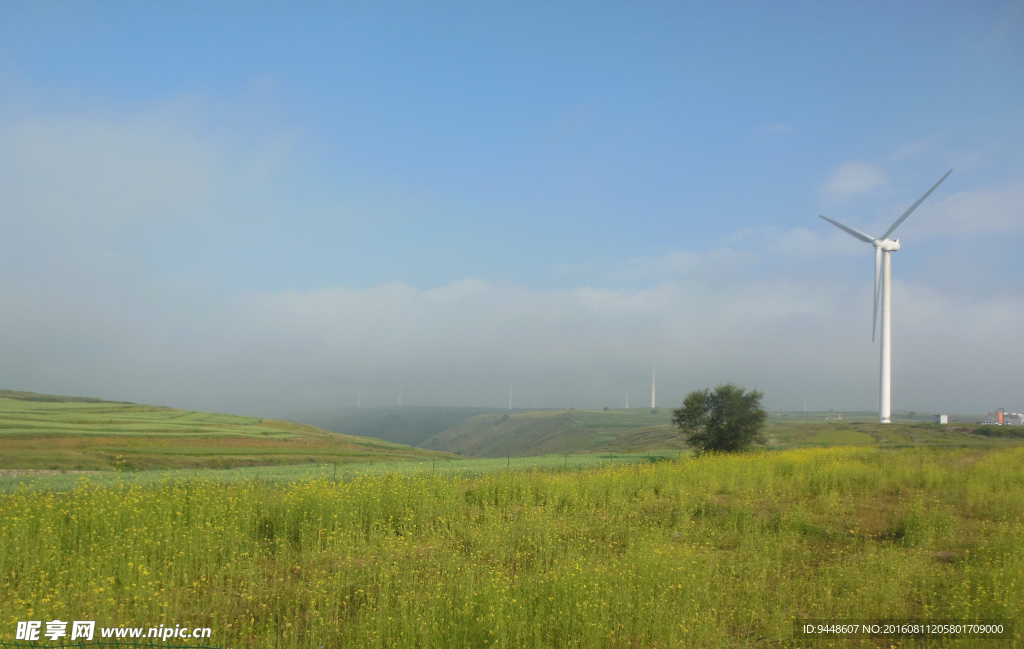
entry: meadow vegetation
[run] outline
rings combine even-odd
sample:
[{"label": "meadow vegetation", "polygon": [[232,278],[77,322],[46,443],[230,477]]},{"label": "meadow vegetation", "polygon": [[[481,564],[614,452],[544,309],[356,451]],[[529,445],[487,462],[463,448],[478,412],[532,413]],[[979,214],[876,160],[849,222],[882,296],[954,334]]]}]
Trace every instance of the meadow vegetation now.
[{"label": "meadow vegetation", "polygon": [[[495,470],[471,475],[417,471],[278,482],[251,479],[227,483],[197,477],[150,484],[95,485],[86,479],[71,492],[24,488],[0,497],[0,639],[12,640],[17,620],[94,619],[98,625],[150,626],[179,623],[213,628],[212,644],[235,647],[719,647],[804,646],[792,639],[793,618],[921,618],[935,620],[1020,619],[1024,606],[1024,448],[890,448],[874,445],[759,452],[574,469]],[[1021,628],[1011,644],[1021,646]]]},{"label": "meadow vegetation", "polygon": [[1020,438],[1024,437],[1024,427],[1019,426],[999,425],[982,425],[977,428],[975,432],[976,434],[999,438]]},{"label": "meadow vegetation", "polygon": [[157,469],[125,472],[117,471],[70,471],[0,470],[0,493],[29,489],[69,491],[80,485],[83,477],[87,477],[90,484],[115,488],[125,488],[175,481],[199,479],[220,483],[255,481],[267,483],[286,483],[319,479],[346,480],[373,475],[390,474],[457,474],[467,477],[506,469],[527,470],[567,470],[604,465],[662,461],[681,458],[686,451],[662,451],[641,453],[572,454],[497,458],[460,458],[449,456],[423,459],[389,458],[341,463],[292,464],[243,466],[227,469]]}]

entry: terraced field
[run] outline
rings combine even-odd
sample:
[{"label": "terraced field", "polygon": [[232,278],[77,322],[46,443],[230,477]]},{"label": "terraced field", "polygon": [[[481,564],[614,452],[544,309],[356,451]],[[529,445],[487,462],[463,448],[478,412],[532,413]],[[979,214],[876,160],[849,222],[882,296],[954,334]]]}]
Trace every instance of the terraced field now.
[{"label": "terraced field", "polygon": [[294,422],[181,410],[157,406],[7,391],[0,391],[0,469],[101,470],[131,470],[157,468],[216,468],[284,464],[354,462],[394,460],[426,460],[441,454],[373,439],[340,435]]}]

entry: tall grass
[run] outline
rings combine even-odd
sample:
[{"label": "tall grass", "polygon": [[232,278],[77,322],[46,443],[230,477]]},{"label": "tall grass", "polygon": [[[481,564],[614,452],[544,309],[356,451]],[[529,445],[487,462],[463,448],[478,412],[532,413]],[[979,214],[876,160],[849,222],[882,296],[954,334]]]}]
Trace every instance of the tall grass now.
[{"label": "tall grass", "polygon": [[1019,531],[1024,518],[1024,448],[995,451],[845,447],[727,456],[561,471],[497,471],[471,477],[456,474],[396,473],[284,483],[181,480],[152,485],[82,485],[70,492],[27,490],[0,495],[0,638],[13,639],[16,620],[95,619],[97,626],[179,624],[213,627],[213,643],[245,647],[538,647],[789,646],[794,618],[910,618],[968,620],[1019,618],[1024,604],[1024,539]]}]

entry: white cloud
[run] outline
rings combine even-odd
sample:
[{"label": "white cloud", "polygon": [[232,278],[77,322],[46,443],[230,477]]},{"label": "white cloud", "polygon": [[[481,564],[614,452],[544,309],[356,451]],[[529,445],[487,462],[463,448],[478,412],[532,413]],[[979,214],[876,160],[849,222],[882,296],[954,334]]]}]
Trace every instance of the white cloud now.
[{"label": "white cloud", "polygon": [[[765,390],[772,408],[798,408],[806,398],[812,407],[871,409],[877,387],[877,347],[870,344],[870,269],[838,281],[828,261],[784,273],[763,261],[737,271],[656,279],[639,288],[615,289],[598,286],[545,290],[468,278],[426,290],[393,283],[357,290],[338,286],[309,291],[256,292],[232,297],[217,296],[188,285],[170,286],[142,276],[93,278],[84,285],[62,286],[43,280],[0,285],[0,300],[9,307],[0,312],[0,386],[38,391],[92,395],[203,409],[277,416],[298,409],[348,404],[361,387],[364,403],[385,403],[401,381],[407,403],[489,405],[514,384],[518,395],[537,392],[539,406],[611,406],[625,390],[640,391],[656,361],[666,404],[677,402],[686,391],[730,380]],[[967,297],[916,284],[898,283],[895,289],[896,408],[986,411],[988,395],[1012,404],[1009,388],[1024,381],[1024,370],[1014,363],[978,363],[976,359],[997,358],[1018,339],[1024,308],[1021,296]]]},{"label": "white cloud", "polygon": [[820,221],[817,231],[801,227],[784,230],[772,227],[750,228],[736,231],[722,242],[742,246],[746,249],[760,253],[778,253],[789,259],[804,258],[823,258],[863,254],[866,250],[861,243],[824,221]]},{"label": "white cloud", "polygon": [[850,161],[841,165],[831,174],[822,188],[822,193],[828,200],[837,202],[844,201],[880,186],[886,185],[888,181],[885,175],[873,165],[860,161]]},{"label": "white cloud", "polygon": [[244,215],[247,221],[267,210],[267,191],[274,178],[289,167],[295,138],[291,133],[262,141],[225,145],[203,134],[189,110],[173,106],[116,119],[96,115],[68,115],[11,120],[0,128],[0,222],[16,222],[83,232],[130,226],[173,226],[214,216],[221,220]]},{"label": "white cloud", "polygon": [[1024,232],[1024,178],[1019,178],[1009,184],[972,191],[957,192],[945,198],[927,210],[927,217],[914,220],[913,230],[928,234],[956,235],[973,234],[1004,234]]},{"label": "white cloud", "polygon": [[935,151],[938,145],[938,137],[933,135],[903,146],[897,149],[890,157],[894,162],[901,162],[909,158],[915,157],[930,152]]},{"label": "white cloud", "polygon": [[141,219],[176,218],[191,212],[209,197],[220,173],[218,153],[196,138],[185,135],[181,126],[168,117],[150,116],[125,123],[85,117],[70,117],[22,122],[0,133],[0,166],[4,171],[0,185],[6,209],[22,216],[53,224],[86,223],[93,225],[121,224]]},{"label": "white cloud", "polygon": [[640,257],[609,262],[603,267],[594,268],[595,274],[604,280],[614,282],[656,282],[668,280],[696,279],[701,278],[705,280],[730,276],[756,262],[757,253],[724,245],[720,245],[713,249],[698,253],[682,250],[655,257]]}]

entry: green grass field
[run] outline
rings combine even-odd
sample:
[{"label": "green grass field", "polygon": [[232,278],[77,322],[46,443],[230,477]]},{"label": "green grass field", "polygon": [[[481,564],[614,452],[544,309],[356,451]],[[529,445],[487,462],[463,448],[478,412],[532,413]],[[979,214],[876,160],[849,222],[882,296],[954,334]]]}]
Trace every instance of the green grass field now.
[{"label": "green grass field", "polygon": [[[11,642],[17,620],[95,619],[98,626],[178,624],[212,627],[211,645],[235,647],[671,647],[936,646],[912,639],[814,644],[793,639],[794,618],[957,620],[1020,620],[1024,607],[1024,448],[891,447],[852,445],[577,468],[504,469],[499,459],[485,472],[383,472],[283,482],[259,479],[211,480],[207,472],[142,484],[81,484],[71,491],[23,487],[0,497],[0,638]],[[1013,639],[980,646],[1023,646],[1019,625]],[[979,647],[976,640],[960,639],[940,646]]]},{"label": "green grass field", "polygon": [[863,432],[844,430],[842,431],[831,431],[821,432],[807,439],[807,443],[818,444],[867,444],[876,443],[876,438]]},{"label": "green grass field", "polygon": [[134,470],[152,468],[222,468],[243,466],[430,459],[441,454],[373,439],[352,437],[327,432],[312,426],[290,422],[180,410],[156,406],[5,391],[0,391],[0,469],[75,470]]},{"label": "green grass field", "polygon": [[948,426],[929,423],[906,421],[883,424],[872,421],[855,422],[830,420],[770,421],[766,425],[765,432],[771,448],[785,448],[815,445],[854,444],[874,444],[891,447],[928,445],[941,446],[962,446],[989,448],[1000,447],[1005,443],[1017,443],[976,434],[977,424],[961,424]]}]

